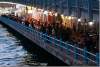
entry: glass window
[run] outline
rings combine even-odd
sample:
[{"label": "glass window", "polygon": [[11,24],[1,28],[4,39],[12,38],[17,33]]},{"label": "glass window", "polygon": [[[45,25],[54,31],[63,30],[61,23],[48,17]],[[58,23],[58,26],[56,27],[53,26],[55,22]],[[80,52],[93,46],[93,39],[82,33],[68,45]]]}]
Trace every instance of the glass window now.
[{"label": "glass window", "polygon": [[76,4],[77,0],[70,0],[71,2],[71,6],[76,6],[77,4],[77,2]]},{"label": "glass window", "polygon": [[92,0],[92,3],[93,9],[99,9],[99,0]]},{"label": "glass window", "polygon": [[84,8],[88,8],[88,6],[89,0],[82,0],[82,7]]}]

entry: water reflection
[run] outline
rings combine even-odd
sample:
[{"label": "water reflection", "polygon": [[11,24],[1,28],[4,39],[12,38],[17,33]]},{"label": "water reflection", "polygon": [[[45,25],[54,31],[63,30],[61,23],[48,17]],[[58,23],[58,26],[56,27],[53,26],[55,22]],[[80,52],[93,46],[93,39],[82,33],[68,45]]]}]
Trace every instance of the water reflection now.
[{"label": "water reflection", "polygon": [[20,66],[31,65],[39,65],[39,62],[37,62],[33,59],[37,56],[33,56],[33,54],[29,54],[26,50],[25,51],[21,45],[18,44],[20,44],[20,40],[19,40],[7,31],[6,27],[5,29],[1,24],[0,27],[0,66],[18,66],[22,65]]}]

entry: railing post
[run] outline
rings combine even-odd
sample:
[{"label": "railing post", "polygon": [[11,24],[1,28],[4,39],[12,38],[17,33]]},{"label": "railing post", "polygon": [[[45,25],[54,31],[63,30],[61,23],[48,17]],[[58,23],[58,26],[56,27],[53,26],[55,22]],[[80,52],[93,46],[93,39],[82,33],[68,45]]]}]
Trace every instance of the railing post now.
[{"label": "railing post", "polygon": [[42,33],[38,32],[39,37],[39,41],[41,41],[41,34]]},{"label": "railing post", "polygon": [[32,29],[32,35],[34,35],[34,29]]},{"label": "railing post", "polygon": [[[34,29],[32,29],[32,35],[34,35],[32,36],[35,41],[35,32],[34,32]],[[34,37],[33,36],[34,36]]]},{"label": "railing post", "polygon": [[[66,45],[66,49],[67,47],[66,51],[66,55],[69,55],[67,56],[71,57],[69,49],[70,49],[70,46],[68,45]],[[71,63],[71,58],[69,58],[68,57],[67,63],[71,64],[70,61]]]},{"label": "railing post", "polygon": [[[78,58],[78,55],[76,54],[77,52],[77,50],[74,46],[74,53],[75,51],[74,56],[74,64],[78,63],[76,62]],[[76,45],[75,44],[75,46],[76,46]]]},{"label": "railing post", "polygon": [[[60,41],[63,41],[62,40],[62,38],[60,38]],[[60,42],[60,46],[61,45],[63,44]]]},{"label": "railing post", "polygon": [[83,60],[85,64],[88,64],[88,60],[87,57],[88,59],[87,54],[87,48],[85,47],[83,52],[84,60]]},{"label": "railing post", "polygon": [[46,35],[48,34],[46,33],[43,34],[43,38],[44,42],[48,41],[45,39],[47,39]]},{"label": "railing post", "polygon": [[51,36],[54,38],[49,39],[52,41],[51,44],[53,48],[55,41],[55,37]]},{"label": "railing post", "polygon": [[39,39],[37,38],[38,36],[38,31],[36,31],[36,39]]},{"label": "railing post", "polygon": [[99,57],[99,53],[96,53],[96,64],[99,65],[99,59],[100,61]]},{"label": "railing post", "polygon": [[71,54],[70,51],[70,46],[68,44],[67,49],[68,47],[67,51],[68,49],[68,55],[72,56],[69,54]]},{"label": "railing post", "polygon": [[37,31],[35,29],[35,40],[37,40]]},{"label": "railing post", "polygon": [[54,36],[53,43],[54,41],[53,47],[55,44],[56,43],[57,43],[55,39],[57,38],[55,37]]},{"label": "railing post", "polygon": [[41,36],[42,38],[42,35],[40,31],[39,33],[39,37],[40,45],[43,45],[42,40]]}]

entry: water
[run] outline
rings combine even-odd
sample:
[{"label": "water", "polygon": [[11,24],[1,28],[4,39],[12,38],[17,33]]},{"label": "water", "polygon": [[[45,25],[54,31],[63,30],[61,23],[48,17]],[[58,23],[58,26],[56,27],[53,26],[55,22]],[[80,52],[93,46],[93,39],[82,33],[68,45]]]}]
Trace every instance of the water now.
[{"label": "water", "polygon": [[32,66],[37,65],[39,65],[40,62],[36,62],[33,58],[32,60],[33,56],[34,56],[36,55],[32,54],[25,50],[23,46],[19,44],[21,44],[21,41],[19,40],[14,36],[10,33],[8,32],[7,28],[3,27],[0,23],[0,67],[3,66],[24,66],[28,65],[26,66],[34,65]]}]

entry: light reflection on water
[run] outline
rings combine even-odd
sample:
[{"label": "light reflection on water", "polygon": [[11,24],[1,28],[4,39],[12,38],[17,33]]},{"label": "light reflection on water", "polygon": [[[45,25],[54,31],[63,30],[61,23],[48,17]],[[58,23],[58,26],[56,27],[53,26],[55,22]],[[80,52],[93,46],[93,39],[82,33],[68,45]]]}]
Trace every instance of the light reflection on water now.
[{"label": "light reflection on water", "polygon": [[6,27],[5,29],[1,24],[0,27],[0,66],[12,66],[23,65],[27,65],[26,61],[28,60],[26,59],[30,60],[27,58],[31,57],[31,54],[28,54],[28,52],[24,50],[22,46],[18,44],[21,42],[19,41],[21,40],[19,40],[7,31]]}]

